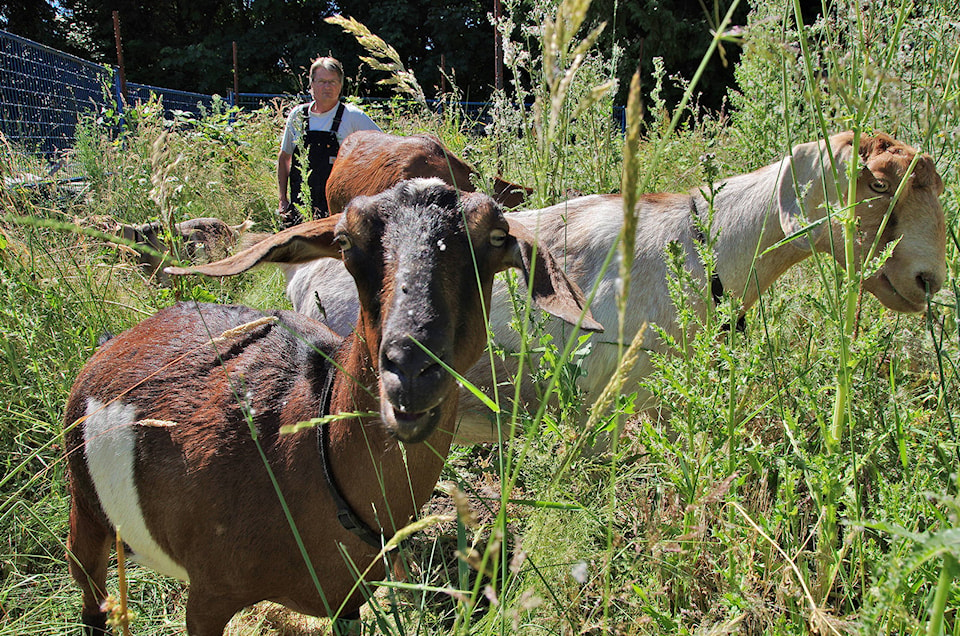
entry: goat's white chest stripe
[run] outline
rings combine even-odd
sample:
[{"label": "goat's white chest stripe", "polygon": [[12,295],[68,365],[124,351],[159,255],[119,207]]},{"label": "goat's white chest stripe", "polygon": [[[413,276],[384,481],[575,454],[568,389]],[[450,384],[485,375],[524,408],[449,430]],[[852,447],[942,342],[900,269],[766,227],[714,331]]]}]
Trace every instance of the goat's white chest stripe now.
[{"label": "goat's white chest stripe", "polygon": [[85,454],[88,468],[104,511],[110,520],[120,531],[121,537],[135,552],[135,560],[161,573],[184,580],[188,579],[186,571],[172,559],[156,544],[145,523],[134,478],[134,471],[136,435],[132,425],[136,420],[136,408],[116,401],[106,405],[88,397],[84,426]]}]

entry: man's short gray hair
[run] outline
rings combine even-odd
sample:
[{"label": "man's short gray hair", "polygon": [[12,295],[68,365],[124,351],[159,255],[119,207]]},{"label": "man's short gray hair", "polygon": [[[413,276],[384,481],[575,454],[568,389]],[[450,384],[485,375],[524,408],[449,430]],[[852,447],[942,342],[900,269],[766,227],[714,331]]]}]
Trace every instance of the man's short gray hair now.
[{"label": "man's short gray hair", "polygon": [[313,80],[315,71],[320,68],[336,73],[341,84],[343,83],[344,73],[341,62],[333,57],[326,56],[315,59],[310,67],[309,78],[311,82]]}]

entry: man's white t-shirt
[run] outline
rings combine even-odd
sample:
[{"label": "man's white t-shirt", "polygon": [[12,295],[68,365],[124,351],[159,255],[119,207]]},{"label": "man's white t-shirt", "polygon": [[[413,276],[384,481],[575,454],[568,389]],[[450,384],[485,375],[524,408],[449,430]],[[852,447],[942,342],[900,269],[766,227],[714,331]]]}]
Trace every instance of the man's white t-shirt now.
[{"label": "man's white t-shirt", "polygon": [[[381,130],[359,107],[349,103],[342,102],[345,107],[337,135],[340,144],[350,134],[359,130]],[[291,110],[287,120],[281,145],[281,151],[292,155],[301,135],[303,115],[303,110],[311,107],[313,102],[308,102],[297,106]],[[330,131],[338,105],[321,114],[309,113],[309,130]]]}]

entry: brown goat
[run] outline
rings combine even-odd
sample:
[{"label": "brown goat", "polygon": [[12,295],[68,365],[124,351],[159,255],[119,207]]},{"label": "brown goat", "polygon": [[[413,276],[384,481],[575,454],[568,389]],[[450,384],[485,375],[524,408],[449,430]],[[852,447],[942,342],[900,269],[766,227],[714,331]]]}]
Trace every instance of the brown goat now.
[{"label": "brown goat", "polygon": [[[357,131],[346,138],[341,146],[327,182],[326,197],[331,215],[341,211],[354,196],[376,194],[404,180],[419,177],[437,177],[465,192],[476,191],[470,177],[477,174],[475,169],[445,148],[437,137],[426,134],[398,136],[377,131]],[[511,208],[523,204],[533,190],[495,177],[492,197],[503,206]]]},{"label": "brown goat", "polygon": [[[514,228],[489,196],[461,193],[435,179],[406,182],[380,195],[355,199],[343,214],[293,227],[225,260],[190,270],[170,268],[170,273],[198,272],[218,276],[237,274],[261,262],[301,262],[324,257],[341,258],[356,281],[361,308],[355,331],[343,340],[317,321],[289,311],[262,312],[244,307],[183,303],[162,311],[106,343],[78,375],[67,404],[65,434],[72,503],[67,554],[72,575],[83,591],[83,621],[87,634],[106,632],[104,602],[108,555],[117,528],[133,557],[153,569],[191,582],[186,611],[187,632],[194,636],[218,635],[239,609],[267,598],[313,616],[354,617],[365,599],[353,565],[373,581],[384,574],[379,544],[404,526],[431,494],[448,451],[457,416],[457,384],[443,364],[463,374],[480,356],[487,339],[480,299],[488,306],[494,274],[508,267],[535,268],[534,295],[541,308],[574,323],[582,312],[582,298],[549,255],[541,252],[532,264],[532,242],[522,225]],[[282,436],[280,428],[326,414],[343,414],[327,424]],[[352,524],[365,527],[366,533],[345,529]],[[586,327],[600,328],[587,313]],[[291,525],[302,540],[301,552]]]},{"label": "brown goat", "polygon": [[[229,225],[220,219],[211,217],[188,219],[173,226],[172,236],[182,245],[183,253],[179,256],[193,261],[197,259],[212,261],[224,258],[241,236],[254,224],[249,220],[237,226]],[[168,277],[161,269],[164,263],[163,255],[171,253],[171,247],[166,240],[161,223],[156,221],[138,225],[123,224],[120,228],[120,234],[122,238],[152,249],[151,251],[136,249],[141,268],[148,278],[156,278],[159,283],[168,283]]]}]

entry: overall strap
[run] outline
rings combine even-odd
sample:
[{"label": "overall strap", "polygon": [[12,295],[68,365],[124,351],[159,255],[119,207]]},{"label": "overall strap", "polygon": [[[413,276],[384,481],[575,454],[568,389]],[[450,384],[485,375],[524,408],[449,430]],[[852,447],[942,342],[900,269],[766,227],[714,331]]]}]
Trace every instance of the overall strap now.
[{"label": "overall strap", "polygon": [[309,130],[309,125],[310,111],[312,103],[306,103],[302,109],[303,121],[303,130],[302,132],[304,136]]},{"label": "overall strap", "polygon": [[[338,107],[336,111],[331,125],[330,132],[338,132],[345,110],[345,106],[342,102],[338,102]],[[303,109],[304,133],[306,133],[309,129],[310,105],[309,104]]]},{"label": "overall strap", "polygon": [[339,131],[339,129],[343,115],[345,111],[345,106],[342,102],[338,102],[338,108],[335,114],[331,127],[330,131],[335,133]]}]

